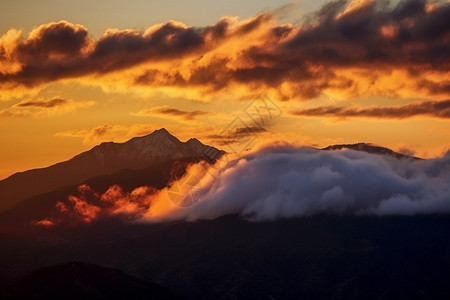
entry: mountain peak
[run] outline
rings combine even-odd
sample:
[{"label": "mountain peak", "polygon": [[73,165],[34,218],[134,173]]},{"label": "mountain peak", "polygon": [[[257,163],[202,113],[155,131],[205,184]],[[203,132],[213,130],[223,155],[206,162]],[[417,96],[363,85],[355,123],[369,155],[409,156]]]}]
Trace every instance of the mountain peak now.
[{"label": "mountain peak", "polygon": [[165,128],[164,127],[159,129],[158,129],[152,132],[154,133],[151,134],[163,134],[170,135],[172,136],[169,131]]},{"label": "mountain peak", "polygon": [[328,150],[326,151],[335,150],[340,150],[347,149],[365,152],[375,154],[391,156],[400,159],[406,158],[411,159],[419,159],[421,158],[406,155],[399,153],[387,148],[375,145],[371,143],[367,143],[359,142],[361,143],[349,144],[341,144],[331,145],[321,149],[322,150]]},{"label": "mountain peak", "polygon": [[[58,163],[46,168],[31,170],[16,174],[0,182],[0,194],[9,201],[0,201],[0,211],[23,199],[63,186],[77,184],[94,177],[113,174],[121,170],[141,170],[157,164],[170,161],[187,160],[196,161],[200,159],[211,161],[205,154],[206,149],[214,149],[221,156],[224,152],[213,147],[205,145],[195,138],[183,142],[168,132],[164,127],[147,135],[133,138],[123,143],[105,142],[75,156],[67,161]],[[29,187],[25,190],[23,186]]]},{"label": "mountain peak", "polygon": [[199,145],[204,145],[196,138],[190,138],[187,142],[187,143]]},{"label": "mountain peak", "polygon": [[166,128],[161,128],[156,130],[155,130],[151,133],[143,136],[137,137],[138,139],[141,138],[155,137],[156,136],[166,138],[177,138],[169,132]]}]

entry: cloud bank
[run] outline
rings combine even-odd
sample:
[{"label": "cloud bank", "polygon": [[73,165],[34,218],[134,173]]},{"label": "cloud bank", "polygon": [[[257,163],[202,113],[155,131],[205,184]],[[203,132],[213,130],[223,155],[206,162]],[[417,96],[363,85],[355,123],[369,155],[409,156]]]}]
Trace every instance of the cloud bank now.
[{"label": "cloud bank", "polygon": [[151,90],[160,89],[180,95],[195,93],[214,99],[216,93],[232,89],[248,93],[264,88],[281,100],[314,98],[324,93],[341,97],[358,96],[419,97],[437,100],[448,99],[450,91],[449,65],[450,39],[450,4],[414,0],[400,1],[395,6],[385,1],[338,1],[328,2],[318,11],[309,15],[303,24],[279,24],[274,14],[266,13],[238,22],[235,18],[226,17],[211,26],[193,27],[174,21],[151,26],[145,31],[110,29],[97,39],[92,37],[84,26],[64,21],[42,24],[24,37],[19,30],[12,29],[0,37],[0,91],[7,93],[16,89],[31,88],[66,79],[82,78],[90,83],[116,89],[134,87]]},{"label": "cloud bank", "polygon": [[446,119],[450,118],[450,100],[443,101],[426,101],[417,103],[413,103],[401,106],[381,107],[367,107],[369,108],[351,107],[323,106],[309,109],[294,111],[292,113],[293,115],[302,116],[320,116],[343,117],[345,118],[350,117],[359,117],[382,118],[403,119],[418,116],[430,116],[430,117]]},{"label": "cloud bank", "polygon": [[97,218],[112,215],[119,215],[138,222],[156,222],[174,220],[184,220],[211,219],[234,213],[253,220],[273,220],[322,214],[353,215],[404,215],[450,213],[450,153],[441,158],[428,160],[398,159],[393,157],[350,150],[327,151],[310,148],[297,148],[289,146],[277,146],[262,149],[255,153],[223,163],[222,167],[214,166],[207,168],[203,165],[193,165],[185,176],[178,181],[173,181],[169,187],[159,191],[148,187],[140,187],[129,193],[125,193],[117,186],[113,186],[102,195],[85,186],[79,187],[79,196],[70,196],[68,200],[57,205],[60,211],[71,216],[77,216],[80,221],[89,222]]},{"label": "cloud bank", "polygon": [[167,116],[175,118],[179,117],[180,118],[186,120],[194,120],[198,117],[210,114],[209,112],[199,110],[189,111],[179,109],[174,107],[164,106],[158,106],[160,107],[155,107],[144,109],[132,114],[138,116],[154,116],[167,117]]},{"label": "cloud bank", "polygon": [[344,151],[322,151],[308,148],[276,147],[263,150],[258,153],[238,159],[222,171],[218,177],[204,188],[204,194],[197,204],[183,211],[179,209],[174,215],[191,220],[202,218],[212,218],[232,213],[236,213],[258,220],[271,220],[320,214],[338,214],[361,215],[367,214],[382,215],[408,215],[425,213],[450,213],[450,154],[438,159],[428,160],[399,160],[394,158],[348,150]]},{"label": "cloud bank", "polygon": [[79,109],[88,108],[95,105],[95,101],[76,101],[71,99],[55,98],[50,99],[45,99],[25,100],[18,103],[14,105],[9,108],[0,110],[0,118],[44,117],[48,116],[59,115],[71,112]]}]

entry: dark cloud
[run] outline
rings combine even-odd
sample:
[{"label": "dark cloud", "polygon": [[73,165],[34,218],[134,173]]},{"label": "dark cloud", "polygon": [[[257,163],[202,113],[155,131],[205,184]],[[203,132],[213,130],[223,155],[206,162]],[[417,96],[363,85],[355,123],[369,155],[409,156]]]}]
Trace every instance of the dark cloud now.
[{"label": "dark cloud", "polygon": [[[254,126],[248,125],[249,126],[237,127],[232,127],[230,131],[226,131],[226,137],[227,136],[236,138],[255,135],[255,134],[260,133],[269,132],[266,128],[258,126]],[[215,140],[224,139],[225,135],[219,134],[212,134],[205,136],[209,139],[213,139]]]},{"label": "dark cloud", "polygon": [[[205,27],[188,27],[183,24],[175,22],[169,22],[146,32],[139,32],[132,30],[110,30],[97,40],[90,38],[86,29],[82,26],[63,21],[43,25],[33,31],[27,39],[16,40],[15,51],[11,57],[22,66],[21,70],[13,73],[0,73],[0,85],[9,83],[30,86],[61,79],[96,74],[103,74],[132,67],[144,62],[155,61],[164,61],[176,59],[182,59],[187,55],[192,54],[199,55],[213,48],[223,40],[234,36],[238,36],[257,27],[271,16],[262,15],[236,28],[230,29],[230,20],[224,18],[214,25]],[[7,59],[5,55],[1,55],[2,59]],[[2,52],[4,47],[0,45]]]},{"label": "dark cloud", "polygon": [[88,65],[92,68],[91,72],[101,73],[105,73],[130,67],[140,63],[152,60],[164,60],[176,58],[181,58],[185,55],[195,50],[202,51],[204,46],[204,29],[187,28],[176,23],[169,22],[153,32],[147,35],[132,31],[120,31],[107,34],[98,40],[93,51],[90,55],[87,60]]},{"label": "dark cloud", "polygon": [[235,135],[239,137],[240,136],[255,135],[253,134],[258,133],[267,132],[267,129],[263,127],[253,126],[248,126],[244,127],[239,127],[235,128],[234,133]]},{"label": "dark cloud", "polygon": [[[351,79],[337,76],[335,69],[358,68],[369,71],[372,83],[379,76],[369,70],[380,70],[385,73],[397,69],[404,69],[410,73],[413,81],[417,80],[417,88],[426,90],[431,94],[449,94],[448,81],[435,82],[421,79],[421,73],[427,71],[448,72],[450,47],[446,41],[450,38],[450,5],[439,6],[434,10],[427,13],[424,1],[407,1],[399,3],[395,8],[387,8],[379,2],[372,3],[350,12],[345,13],[346,1],[335,1],[327,4],[318,12],[310,16],[311,25],[305,24],[293,37],[274,39],[270,38],[283,36],[294,31],[292,27],[277,27],[273,29],[271,37],[267,37],[269,45],[259,46],[251,46],[241,51],[241,58],[244,62],[245,67],[229,68],[226,60],[212,62],[209,66],[193,69],[191,78],[185,79],[179,74],[170,73],[162,76],[169,79],[158,83],[179,86],[213,84],[216,89],[227,87],[230,83],[257,84],[275,88],[288,81],[294,85],[294,94],[307,98],[317,97],[324,90],[329,88],[340,89],[358,88]],[[156,84],[151,80],[140,82],[149,85]]]},{"label": "dark cloud", "polygon": [[75,25],[65,21],[43,25],[32,31],[28,39],[17,45],[16,54],[21,62],[34,65],[43,65],[55,59],[60,60],[74,59],[79,55],[81,51],[86,45],[88,41],[88,32],[86,28],[80,25]]},{"label": "dark cloud", "polygon": [[443,118],[447,119],[450,118],[450,100],[444,101],[427,101],[400,106],[386,107],[375,107],[363,108],[347,107],[325,106],[290,112],[293,114],[300,116],[320,116],[343,117],[361,117],[384,118],[395,118],[399,119],[417,116],[428,116],[438,118]]},{"label": "dark cloud", "polygon": [[[419,65],[425,68],[438,69],[445,66],[449,61],[448,55],[443,55],[445,51],[450,49],[446,40],[449,36],[450,30],[450,5],[439,6],[435,11],[427,13],[425,9],[425,1],[409,0],[411,1],[401,1],[393,10],[378,8],[380,1],[373,2],[353,11],[342,14],[346,2],[340,1],[329,3],[316,15],[321,22],[301,31],[293,38],[282,45],[283,50],[288,54],[298,58],[309,59],[317,63],[325,63],[337,66],[362,66],[377,63],[386,64],[390,66],[414,66]],[[382,30],[384,26],[389,26],[394,32],[387,37]],[[436,56],[432,56],[433,52]]]},{"label": "dark cloud", "polygon": [[200,116],[211,114],[208,112],[199,110],[189,111],[182,110],[172,107],[162,106],[164,107],[156,107],[139,111],[136,115],[142,115],[140,116],[151,115],[160,115],[177,116],[182,118],[186,120],[193,120]]},{"label": "dark cloud", "polygon": [[64,105],[69,104],[69,101],[59,98],[53,98],[55,99],[47,100],[34,100],[21,102],[14,106],[19,107],[27,107],[46,108],[50,108]]},{"label": "dark cloud", "polygon": [[236,127],[232,127],[224,131],[220,134],[215,134],[207,135],[206,138],[211,140],[211,143],[221,146],[228,146],[230,147],[225,147],[226,151],[237,152],[233,144],[248,145],[249,146],[253,144],[252,140],[256,139],[261,133],[268,132],[267,128],[259,126],[246,125],[248,126]]},{"label": "dark cloud", "polygon": [[439,82],[434,82],[427,80],[423,80],[418,83],[418,87],[421,88],[425,89],[431,94],[450,94],[450,81],[448,80],[443,80]]},{"label": "dark cloud", "polygon": [[71,99],[54,98],[52,99],[43,99],[25,100],[15,104],[10,107],[6,109],[0,110],[0,117],[8,118],[23,117],[47,117],[66,113],[71,112],[78,109],[90,107],[94,105],[96,101],[75,101]]},{"label": "dark cloud", "polygon": [[186,88],[191,87],[208,87],[215,91],[220,90],[228,86],[231,81],[231,76],[230,71],[225,65],[230,61],[226,58],[221,58],[203,66],[197,66],[191,70],[191,74],[189,78],[185,78],[179,71],[161,71],[156,69],[148,70],[135,78],[135,84],[149,86],[174,86]]}]

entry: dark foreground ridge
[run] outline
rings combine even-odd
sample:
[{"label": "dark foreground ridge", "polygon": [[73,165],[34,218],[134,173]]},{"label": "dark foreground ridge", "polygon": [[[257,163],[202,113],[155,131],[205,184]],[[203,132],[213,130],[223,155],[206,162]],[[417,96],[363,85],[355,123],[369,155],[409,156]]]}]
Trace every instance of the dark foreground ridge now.
[{"label": "dark foreground ridge", "polygon": [[[188,299],[417,299],[450,299],[450,216],[445,215],[377,217],[373,216],[317,216],[267,222],[249,222],[238,216],[227,216],[212,220],[151,224],[132,224],[115,227],[92,224],[88,227],[60,232],[61,240],[22,240],[0,235],[1,249],[0,274],[5,284],[45,265],[57,264],[69,261],[79,261],[114,267],[149,282],[155,282]],[[100,276],[109,286],[115,285],[115,277],[124,275]],[[23,281],[25,286],[35,286],[34,280],[40,281],[40,276],[34,276],[28,281]],[[74,240],[75,230],[84,239]]]},{"label": "dark foreground ridge", "polygon": [[115,269],[101,267],[96,265],[78,262],[71,262],[42,268],[31,273],[19,279],[0,292],[1,299],[114,299],[182,299],[166,288],[160,286],[129,275],[122,271]]},{"label": "dark foreground ridge", "polygon": [[[194,222],[179,221],[151,224],[131,222],[121,216],[99,219],[91,223],[69,223],[47,228],[34,226],[29,221],[48,217],[55,209],[55,203],[77,193],[77,183],[85,183],[101,194],[113,184],[119,184],[127,193],[139,186],[148,185],[159,190],[167,186],[174,173],[181,176],[189,163],[196,161],[198,153],[208,148],[195,139],[182,143],[162,128],[148,136],[134,139],[122,144],[105,143],[75,157],[71,162],[86,162],[96,173],[107,172],[68,186],[60,185],[56,188],[26,199],[0,213],[0,299],[142,299],[170,299],[174,294],[191,299],[450,299],[450,215],[376,216],[325,215],[260,222],[251,222],[240,216],[230,215],[211,220],[201,220]],[[367,144],[329,146],[325,150],[350,149],[405,159],[414,159],[388,149]],[[24,173],[22,190],[29,180],[40,174],[37,170]],[[114,172],[104,166],[114,162],[119,170]],[[77,164],[79,168],[87,167],[84,163]],[[0,196],[5,197],[4,190],[0,190]],[[169,291],[150,282],[166,287]]]}]

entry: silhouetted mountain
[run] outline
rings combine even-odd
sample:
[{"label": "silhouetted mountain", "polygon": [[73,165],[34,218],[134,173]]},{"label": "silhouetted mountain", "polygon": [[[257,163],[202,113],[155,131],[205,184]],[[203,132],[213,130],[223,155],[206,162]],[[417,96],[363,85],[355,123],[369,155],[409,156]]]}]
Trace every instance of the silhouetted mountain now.
[{"label": "silhouetted mountain", "polygon": [[[122,291],[139,291],[137,295],[146,295],[152,282],[165,286],[178,295],[192,299],[450,299],[450,215],[428,215],[380,217],[376,216],[318,216],[278,220],[270,222],[250,222],[235,215],[193,222],[178,221],[154,224],[134,223],[119,216],[97,219],[90,223],[61,223],[57,226],[46,228],[30,225],[29,220],[53,216],[56,202],[76,194],[79,181],[28,198],[0,213],[0,286],[7,286],[4,296],[30,299],[38,293],[49,298],[66,298],[66,291],[83,298],[112,297],[103,287],[117,286],[116,295],[122,297]],[[82,180],[101,194],[111,185],[118,184],[127,192],[138,186],[147,185],[160,189],[166,186],[171,177],[183,174],[188,163],[200,160],[198,154],[209,150],[221,154],[219,150],[205,146],[194,138],[183,144],[164,130],[123,144],[105,143],[72,159],[89,169],[89,159],[98,166],[91,169],[111,172]],[[327,150],[346,148],[402,158],[407,157],[385,148],[362,144],[329,146]],[[114,267],[134,277],[112,270],[81,264],[66,264],[41,270],[44,266],[61,264],[71,261]],[[115,164],[118,170],[103,168],[100,162]],[[138,298],[130,293],[122,298]],[[159,153],[163,148],[168,153]],[[74,165],[69,164],[60,170]]]},{"label": "silhouetted mountain", "polygon": [[345,144],[331,145],[321,149],[322,150],[337,150],[348,149],[370,153],[374,154],[385,155],[391,156],[400,159],[419,159],[421,158],[414,157],[399,153],[387,148],[365,143],[358,143],[354,144]]},{"label": "silhouetted mountain", "polygon": [[57,188],[80,184],[89,179],[94,177],[113,174],[124,169],[135,170],[144,169],[161,162],[188,159],[195,161],[204,160],[213,161],[225,152],[203,144],[194,138],[183,143],[163,128],[155,131],[147,136],[133,138],[124,143],[106,142],[94,147],[90,150],[82,153],[65,162],[58,163],[46,168],[36,169],[14,174],[0,182],[0,212],[27,198],[45,193]]},{"label": "silhouetted mountain", "polygon": [[1,299],[112,299],[181,299],[167,289],[160,286],[129,275],[122,271],[79,262],[71,262],[64,264],[42,268],[31,273],[16,281],[0,292]]}]

